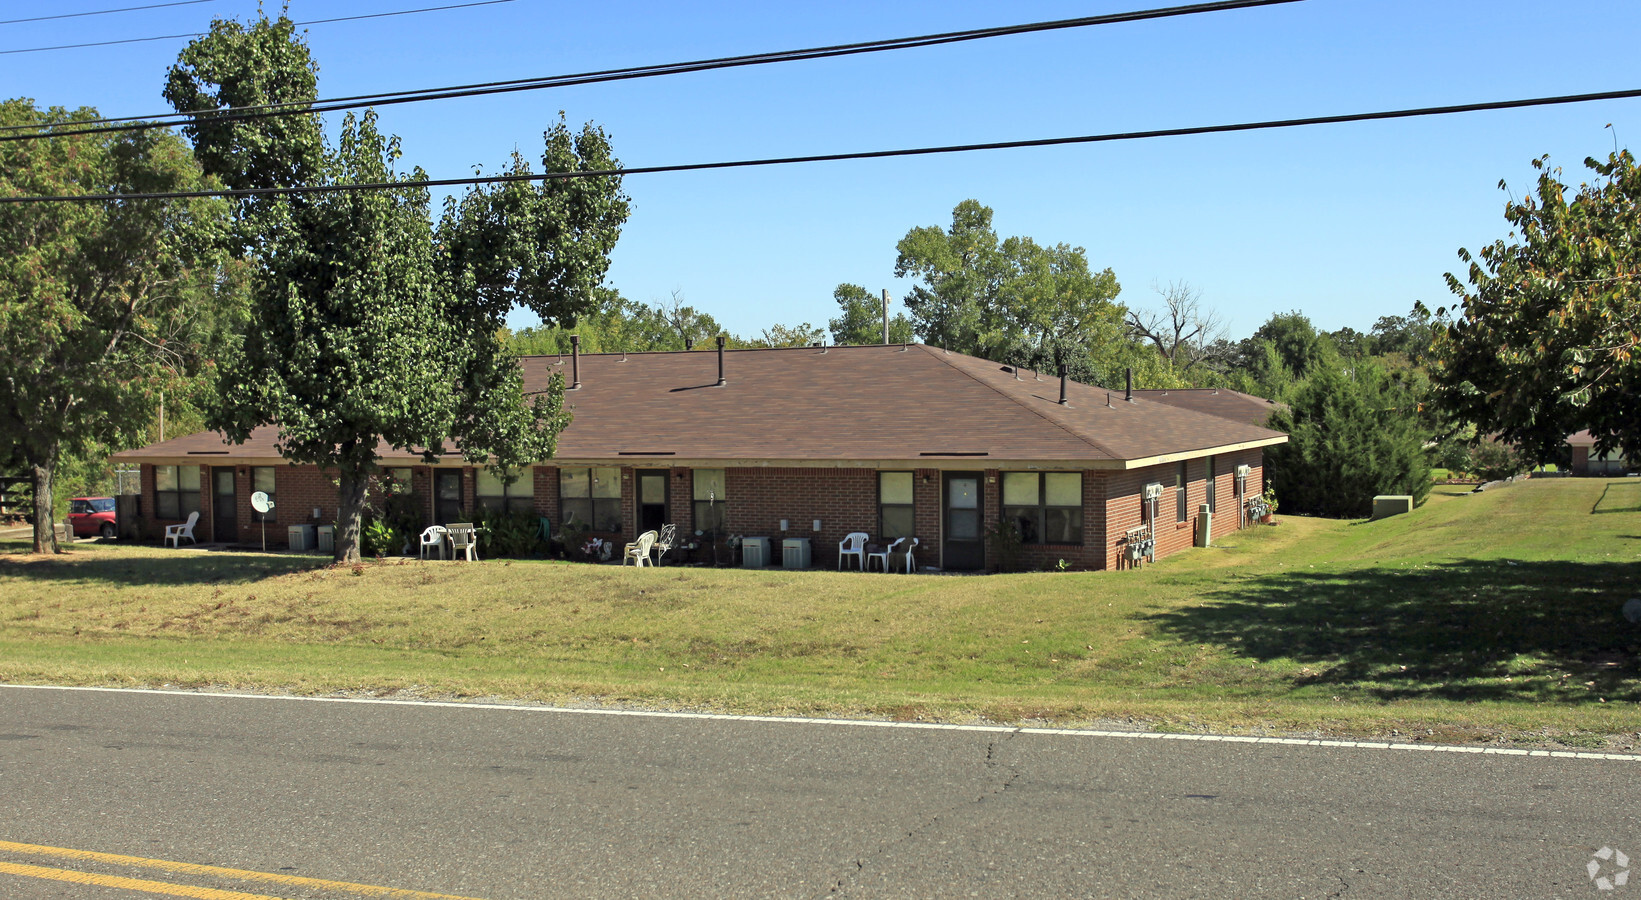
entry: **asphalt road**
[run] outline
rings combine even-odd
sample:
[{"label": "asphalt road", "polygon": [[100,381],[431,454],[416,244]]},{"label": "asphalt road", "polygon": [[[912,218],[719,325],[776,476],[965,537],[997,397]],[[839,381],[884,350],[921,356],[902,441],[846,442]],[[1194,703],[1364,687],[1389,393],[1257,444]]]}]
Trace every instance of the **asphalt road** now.
[{"label": "asphalt road", "polygon": [[[1641,896],[1641,880],[1599,891],[1585,868],[1602,846],[1641,858],[1641,761],[1510,756],[1345,747],[1162,740],[1062,734],[628,716],[568,712],[0,688],[0,897],[150,898],[158,881],[194,897],[424,897],[366,892],[364,886],[482,898],[589,897],[1608,897]],[[1617,855],[1608,855],[1599,877],[1618,875]]]}]

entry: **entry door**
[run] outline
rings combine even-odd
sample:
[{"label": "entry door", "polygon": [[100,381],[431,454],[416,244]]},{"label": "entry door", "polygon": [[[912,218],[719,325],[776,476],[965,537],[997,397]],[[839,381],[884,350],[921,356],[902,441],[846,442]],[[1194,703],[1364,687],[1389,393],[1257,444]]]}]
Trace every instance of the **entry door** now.
[{"label": "entry door", "polygon": [[639,485],[638,493],[639,511],[639,533],[652,530],[657,531],[670,521],[668,499],[668,473],[663,470],[640,470],[637,474]]},{"label": "entry door", "polygon": [[463,510],[462,470],[435,470],[435,516],[436,524],[445,525],[462,520]]},{"label": "entry door", "polygon": [[982,474],[975,472],[946,472],[943,477],[943,568],[950,570],[977,570],[984,567],[983,504],[981,486]]},{"label": "entry door", "polygon": [[234,543],[239,540],[237,524],[237,501],[235,485],[235,470],[231,467],[213,467],[211,471],[213,490],[213,539],[218,542]]}]

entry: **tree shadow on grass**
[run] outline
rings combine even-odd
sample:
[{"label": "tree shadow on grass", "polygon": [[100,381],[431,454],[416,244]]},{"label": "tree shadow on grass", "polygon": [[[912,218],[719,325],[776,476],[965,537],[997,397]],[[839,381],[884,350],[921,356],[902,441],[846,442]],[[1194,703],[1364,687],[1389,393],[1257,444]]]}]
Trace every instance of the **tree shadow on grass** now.
[{"label": "tree shadow on grass", "polygon": [[49,557],[35,557],[27,543],[0,542],[0,579],[71,583],[86,586],[104,585],[113,586],[227,584],[247,583],[270,577],[317,569],[329,564],[329,559],[278,555],[230,554],[197,551],[180,551],[161,557],[137,556],[99,550],[92,546]]},{"label": "tree shadow on grass", "polygon": [[1291,659],[1314,671],[1297,682],[1352,688],[1381,699],[1524,700],[1582,703],[1641,701],[1641,625],[1628,622],[1620,612],[1625,599],[1641,595],[1641,563],[1600,563],[1464,560],[1405,569],[1370,569],[1346,572],[1297,572],[1255,576],[1208,593],[1200,606],[1179,608],[1147,617],[1162,632],[1191,643],[1216,645],[1242,657],[1263,661]]}]

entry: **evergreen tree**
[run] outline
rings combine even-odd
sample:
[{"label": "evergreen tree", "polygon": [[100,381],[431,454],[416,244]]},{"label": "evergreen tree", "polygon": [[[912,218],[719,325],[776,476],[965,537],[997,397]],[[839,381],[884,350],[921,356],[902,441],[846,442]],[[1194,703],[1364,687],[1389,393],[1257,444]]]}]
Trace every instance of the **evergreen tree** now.
[{"label": "evergreen tree", "polygon": [[1289,433],[1289,442],[1266,450],[1266,473],[1284,510],[1333,517],[1360,517],[1371,512],[1372,497],[1379,494],[1408,494],[1421,503],[1431,487],[1430,465],[1423,448],[1424,436],[1417,413],[1418,400],[1375,363],[1361,362],[1349,373],[1334,364],[1318,367],[1288,395],[1289,408],[1272,415],[1272,428]]}]

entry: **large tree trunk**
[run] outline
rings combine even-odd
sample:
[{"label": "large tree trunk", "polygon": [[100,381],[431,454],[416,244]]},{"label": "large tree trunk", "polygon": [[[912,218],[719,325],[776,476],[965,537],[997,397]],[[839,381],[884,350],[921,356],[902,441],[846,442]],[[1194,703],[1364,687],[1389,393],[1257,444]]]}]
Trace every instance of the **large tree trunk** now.
[{"label": "large tree trunk", "polygon": [[334,545],[334,560],[338,563],[354,563],[359,561],[362,530],[362,521],[369,482],[368,473],[351,472],[345,469],[340,474],[339,482],[337,530]]},{"label": "large tree trunk", "polygon": [[33,517],[34,532],[33,553],[63,552],[57,541],[53,520],[53,481],[56,455],[53,451],[43,460],[32,464],[30,468],[33,481],[34,505]]}]

